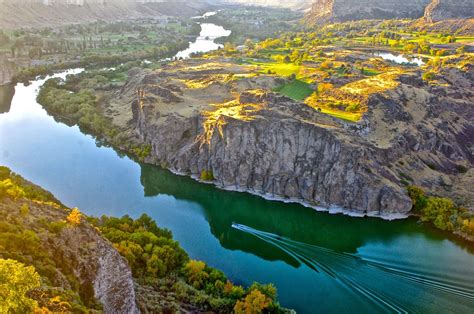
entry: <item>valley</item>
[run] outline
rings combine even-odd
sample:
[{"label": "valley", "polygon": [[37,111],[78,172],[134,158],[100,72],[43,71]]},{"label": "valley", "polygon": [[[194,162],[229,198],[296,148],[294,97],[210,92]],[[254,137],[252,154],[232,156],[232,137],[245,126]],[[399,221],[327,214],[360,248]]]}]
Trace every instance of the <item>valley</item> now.
[{"label": "valley", "polygon": [[[468,313],[474,302],[472,274],[474,230],[474,157],[473,98],[474,36],[468,3],[416,1],[397,11],[392,3],[336,1],[296,1],[292,4],[275,1],[256,1],[245,5],[220,1],[183,5],[183,13],[173,4],[124,2],[112,8],[131,10],[121,22],[86,17],[76,25],[66,19],[46,21],[47,27],[3,29],[0,35],[0,52],[3,56],[2,76],[4,85],[0,87],[0,164],[53,192],[54,196],[3,167],[0,172],[0,209],[3,213],[0,231],[0,261],[9,258],[37,268],[42,295],[30,294],[39,305],[50,310],[116,312],[125,303],[133,307],[122,311],[150,313],[167,311],[241,313],[256,305],[255,312],[339,313],[348,311],[445,312]],[[32,232],[38,236],[31,247],[56,243],[43,257],[33,254],[29,247],[6,246],[4,239]],[[53,264],[55,253],[70,257],[82,272],[72,271],[70,263]],[[122,283],[113,283],[112,263],[120,263]],[[74,10],[89,13],[105,4],[74,5]],[[44,9],[50,13],[65,7],[55,3]],[[89,249],[68,245],[73,237]],[[110,283],[125,288],[120,292],[108,290]],[[82,217],[81,227],[74,227],[76,215]],[[136,301],[119,302],[118,295]],[[57,269],[58,276],[51,276],[52,267]]]}]

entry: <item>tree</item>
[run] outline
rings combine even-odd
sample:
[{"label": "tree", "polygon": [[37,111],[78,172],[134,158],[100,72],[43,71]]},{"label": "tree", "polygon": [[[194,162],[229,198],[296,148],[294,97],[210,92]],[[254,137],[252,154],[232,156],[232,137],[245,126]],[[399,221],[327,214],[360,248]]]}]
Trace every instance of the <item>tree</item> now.
[{"label": "tree", "polygon": [[201,261],[191,260],[185,265],[184,270],[187,276],[187,282],[191,284],[196,288],[200,289],[198,288],[202,287],[209,276],[207,272],[205,272],[206,264]]},{"label": "tree", "polygon": [[243,301],[237,301],[234,307],[234,310],[236,314],[243,313],[247,314],[262,313],[271,303],[271,299],[260,291],[255,289],[248,294]]},{"label": "tree", "polygon": [[454,226],[450,220],[455,211],[455,206],[452,200],[444,198],[436,197],[432,197],[427,200],[426,207],[422,209],[423,215],[422,219],[426,221],[432,221],[435,226],[443,230],[452,230]]},{"label": "tree", "polygon": [[426,206],[427,200],[425,193],[420,187],[414,186],[409,186],[407,189],[409,197],[411,198],[412,202],[412,209],[419,212]]},{"label": "tree", "polygon": [[27,296],[27,292],[40,286],[40,277],[33,266],[27,266],[17,261],[10,259],[0,259],[0,313],[32,313],[37,306],[37,302]]},{"label": "tree", "polygon": [[82,215],[78,208],[73,208],[70,213],[67,217],[67,221],[71,224],[74,225],[78,225],[81,223]]}]

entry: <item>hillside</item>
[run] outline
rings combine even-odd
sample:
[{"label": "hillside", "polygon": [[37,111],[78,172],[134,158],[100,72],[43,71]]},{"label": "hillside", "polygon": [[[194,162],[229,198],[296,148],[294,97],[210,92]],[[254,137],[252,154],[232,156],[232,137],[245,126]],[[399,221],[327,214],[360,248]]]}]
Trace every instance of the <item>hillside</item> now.
[{"label": "hillside", "polygon": [[[92,310],[103,310],[107,312],[121,312],[136,313],[134,284],[131,271],[126,261],[109,242],[97,230],[78,215],[63,205],[50,193],[14,174],[4,167],[0,167],[0,214],[2,218],[0,222],[0,261],[11,259],[28,266],[33,266],[39,277],[38,283],[30,282],[33,286],[29,296],[37,307],[57,312],[82,312]],[[5,308],[0,307],[1,312],[8,312],[9,297],[1,294],[0,301]],[[29,312],[16,299],[17,312]]]},{"label": "hillside", "polygon": [[352,20],[371,19],[383,19],[406,18],[416,19],[424,17],[426,21],[431,23],[447,19],[472,17],[474,13],[474,4],[472,1],[456,0],[392,0],[385,1],[369,0],[362,1],[354,0],[315,0],[305,19],[308,24],[332,22],[339,22]]},{"label": "hillside", "polygon": [[47,27],[101,21],[105,21],[114,22],[122,20],[150,18],[158,18],[166,16],[176,16],[189,17],[197,15],[209,6],[207,3],[198,1],[178,2],[173,1],[161,2],[152,2],[148,3],[129,0],[113,0],[105,2],[90,2],[86,1],[84,5],[73,5],[62,2],[57,2],[47,5],[39,1],[13,1],[5,0],[0,3],[0,28],[12,29],[24,27]]},{"label": "hillside", "polygon": [[424,15],[424,20],[429,23],[434,23],[445,20],[449,19],[462,18],[469,18],[474,17],[474,2],[470,0],[432,0],[432,2],[426,7]]}]

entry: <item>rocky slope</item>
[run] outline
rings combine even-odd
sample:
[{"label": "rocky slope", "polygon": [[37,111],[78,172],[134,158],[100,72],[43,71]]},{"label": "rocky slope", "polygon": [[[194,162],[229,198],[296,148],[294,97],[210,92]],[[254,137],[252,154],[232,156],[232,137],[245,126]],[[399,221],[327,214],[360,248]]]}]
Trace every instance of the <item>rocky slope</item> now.
[{"label": "rocky slope", "polygon": [[474,17],[474,2],[469,0],[434,0],[426,7],[424,15],[424,20],[429,23],[435,23],[444,20],[456,18],[470,18]]},{"label": "rocky slope", "polygon": [[[77,225],[67,222],[70,211],[60,204],[51,194],[13,174],[1,166],[0,173],[0,214],[2,218],[0,229],[0,257],[16,259],[23,263],[34,266],[42,278],[43,285],[40,290],[32,292],[32,296],[43,306],[52,311],[67,312],[86,308],[91,310],[99,308],[106,313],[138,313],[135,298],[134,284],[131,271],[126,261],[110,243],[100,233],[84,219]],[[22,197],[17,195],[12,198],[3,194],[11,195],[15,185],[28,192]],[[62,303],[52,301],[59,292],[58,298]],[[13,185],[9,184],[10,180],[14,181]]]},{"label": "rocky slope", "polygon": [[[232,73],[238,75],[246,70],[222,60],[216,63],[203,64],[201,60],[187,60],[154,72],[134,70],[129,73],[130,80],[111,102],[112,106],[105,109],[116,124],[133,134],[137,132],[141,141],[152,146],[152,157],[147,161],[157,163],[174,171],[199,177],[203,173],[212,173],[216,185],[229,189],[244,190],[273,197],[279,197],[325,207],[336,206],[356,213],[386,216],[404,214],[411,210],[411,202],[406,193],[404,184],[416,184],[456,199],[470,208],[474,203],[472,192],[466,191],[466,182],[472,182],[473,145],[472,110],[472,74],[455,68],[446,69],[442,76],[447,84],[432,87],[422,81],[420,72],[411,72],[398,77],[395,88],[382,93],[373,93],[367,100],[368,111],[361,123],[353,124],[325,115],[303,104],[267,91],[279,84],[274,77],[247,78],[231,82],[216,78]],[[468,173],[462,174],[457,170],[462,168],[470,169]],[[189,83],[197,80],[202,84],[189,87]]]},{"label": "rocky slope", "polygon": [[311,6],[312,0],[294,0],[290,1],[284,0],[220,0],[219,3],[228,4],[235,4],[250,5],[263,6],[280,7],[289,8],[295,10],[308,10]]},{"label": "rocky slope", "polygon": [[366,19],[416,18],[424,17],[424,20],[430,23],[436,22],[442,20],[457,18],[468,18],[474,16],[474,5],[472,1],[466,0],[404,0],[396,1],[392,0],[386,1],[366,0],[362,1],[352,0],[315,0],[310,11],[306,17],[306,21],[312,24],[319,23]]},{"label": "rocky slope", "polygon": [[362,1],[354,0],[317,0],[313,2],[312,8],[306,17],[307,22],[312,24],[317,23],[323,23],[331,21],[343,21],[365,19],[380,19],[403,18],[418,18],[422,16],[425,8],[430,2],[430,0],[403,0],[397,1],[391,0],[387,1],[367,0]]}]

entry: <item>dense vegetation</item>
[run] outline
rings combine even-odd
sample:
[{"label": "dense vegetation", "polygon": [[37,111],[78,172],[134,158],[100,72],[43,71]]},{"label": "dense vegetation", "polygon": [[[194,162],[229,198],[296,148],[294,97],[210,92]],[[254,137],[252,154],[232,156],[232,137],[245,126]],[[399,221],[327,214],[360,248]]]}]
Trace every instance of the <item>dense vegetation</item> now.
[{"label": "dense vegetation", "polygon": [[439,229],[459,233],[468,237],[474,236],[474,217],[467,209],[457,206],[451,199],[425,195],[425,191],[419,187],[415,186],[408,186],[408,193],[413,203],[413,210],[415,213],[420,215],[422,221],[429,222]]},{"label": "dense vegetation", "polygon": [[[36,311],[71,312],[83,313],[93,310],[100,310],[101,306],[94,297],[92,287],[83,283],[83,278],[78,278],[76,268],[77,262],[76,257],[60,252],[55,245],[67,245],[60,238],[73,235],[73,228],[88,228],[84,216],[77,208],[67,209],[56,200],[52,194],[28,182],[5,167],[0,167],[0,213],[3,218],[0,224],[0,290],[7,293],[0,293],[0,309],[2,313],[20,313]],[[149,216],[143,215],[135,220],[127,216],[121,218],[107,217],[86,219],[99,229],[103,236],[112,242],[120,254],[127,259],[137,283],[136,287],[139,304],[143,312],[179,311],[187,309],[228,313],[233,311],[237,313],[284,312],[276,300],[276,290],[273,285],[264,285],[256,283],[247,288],[233,284],[221,271],[208,266],[204,262],[191,260],[187,254],[173,238],[170,230],[159,228]]]},{"label": "dense vegetation", "polygon": [[171,56],[188,46],[189,38],[199,34],[200,28],[195,22],[174,18],[169,19],[121,21],[113,23],[97,22],[89,24],[71,25],[62,27],[35,29],[24,29],[5,32],[0,30],[0,60],[6,59],[10,60],[4,66],[12,69],[16,72],[15,81],[25,81],[41,74],[46,74],[54,70],[83,66],[91,67],[109,65],[144,59],[157,60]]},{"label": "dense vegetation", "polygon": [[105,118],[102,112],[101,105],[107,99],[103,99],[104,92],[115,87],[119,87],[123,85],[127,77],[127,71],[136,64],[132,63],[123,65],[114,70],[97,70],[73,76],[73,75],[68,76],[66,80],[57,78],[49,79],[41,88],[36,100],[50,112],[54,114],[57,119],[69,125],[77,125],[84,131],[92,134],[105,142],[125,150],[137,159],[142,160],[149,156],[151,150],[151,146],[146,144],[137,144],[119,132],[109,119]]},{"label": "dense vegetation", "polygon": [[[0,292],[0,313],[26,313],[34,310],[62,312],[67,311],[80,312],[86,312],[91,309],[101,310],[101,307],[90,292],[90,287],[81,284],[79,279],[75,273],[74,261],[54,251],[52,240],[58,236],[63,229],[72,227],[77,219],[77,215],[74,210],[67,214],[68,210],[56,200],[52,194],[32,184],[21,177],[13,173],[7,167],[0,167],[0,213],[2,217],[0,224]],[[62,215],[67,219],[57,219],[43,215],[50,208]]]},{"label": "dense vegetation", "polygon": [[138,290],[138,297],[142,311],[160,312],[167,311],[179,311],[186,304],[200,310],[227,313],[231,312],[242,313],[279,312],[283,311],[279,306],[276,300],[276,289],[271,285],[263,285],[255,283],[246,289],[230,282],[222,272],[206,265],[203,261],[190,260],[186,253],[172,237],[171,232],[165,229],[159,228],[151,218],[145,214],[135,220],[127,216],[116,218],[103,216],[99,218],[90,218],[89,221],[99,228],[104,236],[112,242],[117,249],[127,260],[132,269],[134,277],[141,286]]}]

